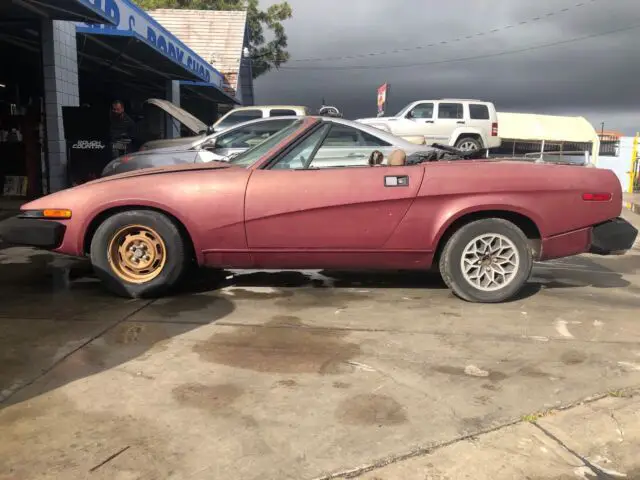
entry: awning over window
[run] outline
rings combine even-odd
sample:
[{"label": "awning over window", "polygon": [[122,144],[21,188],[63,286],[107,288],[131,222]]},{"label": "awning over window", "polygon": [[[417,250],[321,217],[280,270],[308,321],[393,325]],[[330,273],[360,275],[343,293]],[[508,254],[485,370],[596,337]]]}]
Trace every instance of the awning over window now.
[{"label": "awning over window", "polygon": [[44,18],[59,20],[90,22],[117,24],[118,10],[115,0],[0,0],[0,18],[11,20],[22,20]]}]

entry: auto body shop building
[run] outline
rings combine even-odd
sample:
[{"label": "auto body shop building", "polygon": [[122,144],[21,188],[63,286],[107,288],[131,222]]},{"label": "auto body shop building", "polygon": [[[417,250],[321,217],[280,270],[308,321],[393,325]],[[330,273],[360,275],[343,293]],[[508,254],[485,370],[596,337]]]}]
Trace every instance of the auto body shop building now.
[{"label": "auto body shop building", "polygon": [[[123,99],[128,113],[133,116],[148,97],[165,98],[175,103],[209,105],[214,112],[217,104],[234,105],[241,103],[234,90],[229,88],[224,75],[146,12],[126,0],[1,0],[0,6],[0,179],[2,197],[33,198],[68,186],[67,167],[69,145],[63,120],[63,107],[76,107],[87,104],[108,117],[111,100]],[[162,119],[167,137],[176,134],[175,125]]]}]

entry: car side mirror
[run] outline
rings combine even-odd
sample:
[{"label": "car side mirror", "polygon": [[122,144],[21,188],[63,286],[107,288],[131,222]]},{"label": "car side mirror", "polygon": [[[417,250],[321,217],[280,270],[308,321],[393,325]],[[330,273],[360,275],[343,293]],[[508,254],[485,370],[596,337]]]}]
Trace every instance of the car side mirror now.
[{"label": "car side mirror", "polygon": [[414,112],[410,111],[406,114],[406,118],[409,119],[413,119],[414,117],[413,113]]}]

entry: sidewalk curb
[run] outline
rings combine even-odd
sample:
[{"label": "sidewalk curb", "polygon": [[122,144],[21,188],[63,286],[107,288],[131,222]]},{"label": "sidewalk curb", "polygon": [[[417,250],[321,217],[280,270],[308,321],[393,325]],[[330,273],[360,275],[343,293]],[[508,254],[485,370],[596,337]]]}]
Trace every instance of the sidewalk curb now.
[{"label": "sidewalk curb", "polygon": [[518,419],[507,421],[500,425],[484,429],[475,433],[459,437],[446,441],[414,449],[408,452],[398,454],[374,461],[368,464],[316,477],[312,480],[343,480],[354,479],[389,466],[409,460],[425,457],[437,451],[467,440],[475,440],[490,434],[513,426],[531,424],[538,427],[538,421],[548,416],[558,413],[571,410],[582,406],[596,403],[605,399],[613,397],[630,399],[637,398],[640,393],[640,386],[633,386],[617,390],[598,393],[582,399],[530,415],[524,415]]}]

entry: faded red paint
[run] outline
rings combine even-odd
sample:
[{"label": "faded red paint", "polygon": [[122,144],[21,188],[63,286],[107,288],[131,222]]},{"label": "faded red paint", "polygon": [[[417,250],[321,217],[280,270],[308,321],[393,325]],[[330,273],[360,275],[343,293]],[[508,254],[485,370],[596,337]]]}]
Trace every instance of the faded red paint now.
[{"label": "faded red paint", "polygon": [[[610,171],[572,166],[489,160],[437,162],[405,167],[345,168],[313,170],[272,170],[262,169],[280,149],[316,123],[317,119],[307,118],[298,130],[254,165],[246,169],[223,163],[181,166],[144,170],[94,181],[26,204],[23,209],[72,208],[73,218],[64,222],[68,227],[59,252],[79,256],[85,254],[87,230],[96,217],[108,209],[146,207],[164,211],[178,219],[189,232],[200,264],[217,267],[256,268],[392,268],[425,269],[429,267],[440,240],[452,223],[466,215],[491,210],[518,213],[534,222],[542,237],[542,260],[582,253],[589,248],[590,226],[619,216],[622,208],[622,191],[616,176]],[[409,177],[409,187],[384,187],[384,175],[405,175]],[[581,199],[584,192],[612,192],[612,200],[608,202],[586,202]]]}]

